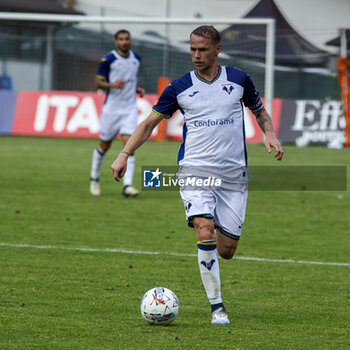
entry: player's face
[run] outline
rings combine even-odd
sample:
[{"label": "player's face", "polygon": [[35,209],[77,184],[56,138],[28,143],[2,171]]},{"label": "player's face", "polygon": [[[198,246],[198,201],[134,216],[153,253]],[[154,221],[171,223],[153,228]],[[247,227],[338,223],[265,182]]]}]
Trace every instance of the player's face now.
[{"label": "player's face", "polygon": [[123,53],[128,53],[129,50],[131,45],[131,39],[128,33],[120,33],[115,41],[115,45],[116,45],[118,50],[119,50]]},{"label": "player's face", "polygon": [[211,39],[195,35],[191,35],[190,40],[190,47],[192,60],[197,70],[201,71],[205,71],[214,65],[217,61],[217,57],[221,49],[221,44],[216,44],[212,43]]}]

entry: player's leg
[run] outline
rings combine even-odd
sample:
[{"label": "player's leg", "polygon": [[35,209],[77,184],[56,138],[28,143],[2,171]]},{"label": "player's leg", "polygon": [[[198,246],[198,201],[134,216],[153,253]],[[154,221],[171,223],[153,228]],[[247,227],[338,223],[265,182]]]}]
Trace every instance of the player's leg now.
[{"label": "player's leg", "polygon": [[[125,174],[123,178],[123,184],[124,186],[122,195],[127,198],[136,196],[140,193],[132,186],[133,182],[133,179],[135,167],[135,156],[136,155],[132,154],[128,157],[127,164],[127,169]],[[127,142],[130,136],[130,135],[123,134],[122,136],[124,147]]]},{"label": "player's leg", "polygon": [[239,241],[237,237],[236,239],[231,236],[231,237],[228,236],[218,228],[216,229],[217,245],[217,249],[218,253],[222,258],[227,259],[231,259],[234,255],[238,245]]},{"label": "player's leg", "polygon": [[100,169],[104,159],[106,153],[110,147],[111,143],[111,141],[106,141],[100,140],[99,145],[93,150],[92,160],[90,178],[90,190],[91,194],[96,195],[100,195],[101,191],[100,190],[99,180],[100,174]]},{"label": "player's leg", "polygon": [[193,217],[193,225],[195,230],[198,249],[198,263],[202,281],[211,306],[212,318],[212,323],[221,324],[228,324],[229,322],[226,311],[224,307],[221,295],[221,288],[219,262],[217,252],[217,245],[213,219],[201,217]]},{"label": "player's leg", "polygon": [[[122,195],[127,198],[130,197],[134,197],[138,195],[139,191],[132,186],[135,167],[135,154],[133,153],[128,157],[127,164],[127,169],[123,178],[123,186],[124,184]],[[127,135],[123,134],[122,137],[124,147],[130,137],[130,135]]]},{"label": "player's leg", "polygon": [[100,169],[102,165],[106,153],[110,147],[112,142],[118,134],[120,127],[121,121],[120,123],[121,117],[117,113],[113,114],[105,112],[102,109],[100,124],[100,139],[99,146],[95,148],[93,152],[91,169],[90,178],[90,192],[94,195],[99,195],[101,191],[100,190],[99,180],[100,176]]},{"label": "player's leg", "polygon": [[245,218],[248,191],[247,184],[237,184],[237,190],[233,191],[219,191],[215,192],[217,202],[214,215],[217,235],[218,253],[223,259],[231,259],[234,255],[237,248]]},{"label": "player's leg", "polygon": [[[123,182],[124,186],[122,195],[127,198],[130,197],[135,197],[140,193],[132,186],[135,167],[135,155],[131,154],[128,158],[127,163],[127,169],[125,174],[123,178]],[[137,108],[135,106],[130,112],[128,116],[123,120],[123,124],[121,128],[120,133],[122,134],[122,138],[124,146],[127,142],[131,134],[133,133],[137,126],[138,112]]]},{"label": "player's leg", "polygon": [[[198,264],[202,282],[211,306],[212,316],[212,323],[229,323],[222,301],[221,294],[220,274],[218,257],[216,247],[216,238],[213,219],[213,215],[215,207],[215,202],[211,191],[191,191],[181,190],[180,193],[183,200],[186,213],[186,218],[190,227],[194,227],[197,241],[198,253]],[[225,318],[221,317],[219,321],[217,316],[221,310],[225,312]]]}]

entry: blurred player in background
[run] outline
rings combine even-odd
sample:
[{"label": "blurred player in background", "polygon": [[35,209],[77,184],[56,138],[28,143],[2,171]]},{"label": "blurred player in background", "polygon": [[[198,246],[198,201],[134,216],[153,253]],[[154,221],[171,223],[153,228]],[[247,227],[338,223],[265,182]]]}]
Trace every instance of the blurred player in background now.
[{"label": "blurred player in background", "polygon": [[178,159],[180,176],[184,167],[218,169],[221,176],[224,168],[230,167],[230,172],[226,174],[230,185],[234,185],[235,190],[227,190],[207,188],[203,190],[190,190],[181,187],[180,193],[184,203],[188,225],[194,228],[197,240],[198,252],[198,264],[203,284],[211,306],[211,323],[216,324],[229,324],[229,319],[221,297],[220,273],[217,253],[225,259],[231,259],[236,251],[245,217],[248,175],[245,141],[243,103],[251,110],[265,135],[265,144],[269,153],[274,147],[276,160],[282,160],[283,150],[274,133],[271,119],[264,107],[252,81],[247,73],[236,68],[219,66],[218,55],[221,50],[220,33],[213,26],[200,26],[190,34],[190,48],[192,59],[196,69],[171,83],[163,92],[149,117],[139,125],[122,151],[111,166],[115,178],[118,182],[126,171],[127,161],[131,154],[147,140],[155,126],[164,118],[170,118],[178,108],[184,112],[184,141],[179,150]]},{"label": "blurred player in background", "polygon": [[[121,133],[124,146],[137,126],[138,112],[136,101],[136,92],[142,97],[145,93],[144,89],[137,86],[137,77],[141,59],[138,54],[130,50],[131,42],[130,33],[126,30],[120,30],[115,35],[115,40],[116,50],[113,50],[103,57],[100,63],[95,84],[97,89],[102,89],[107,91],[106,99],[103,107],[101,111],[101,125],[99,146],[94,149],[93,153],[90,178],[90,191],[92,195],[100,195],[101,191],[99,182],[100,170],[105,155],[117,135]],[[127,163],[128,169],[124,177],[124,186],[122,194],[125,197],[131,197],[135,196],[139,193],[132,185],[135,163],[135,155],[131,153]]]}]

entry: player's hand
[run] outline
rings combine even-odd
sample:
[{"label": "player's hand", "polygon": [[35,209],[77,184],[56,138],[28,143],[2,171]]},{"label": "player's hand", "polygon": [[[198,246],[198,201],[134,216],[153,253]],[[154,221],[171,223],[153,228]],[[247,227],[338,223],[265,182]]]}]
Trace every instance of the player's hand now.
[{"label": "player's hand", "polygon": [[274,148],[276,152],[275,153],[274,157],[278,160],[281,161],[284,154],[284,153],[283,149],[280,143],[276,137],[274,133],[267,132],[265,135],[265,145],[269,153],[271,152],[271,148]]},{"label": "player's hand", "polygon": [[127,167],[127,161],[128,157],[127,154],[123,153],[120,153],[119,155],[113,163],[112,162],[111,168],[113,172],[113,176],[116,181],[120,182],[121,179],[124,175],[126,171]]},{"label": "player's hand", "polygon": [[138,93],[140,97],[143,97],[145,93],[145,89],[141,88],[142,87],[137,87],[136,91],[137,93],[137,95]]},{"label": "player's hand", "polygon": [[120,79],[110,84],[110,87],[113,88],[119,89],[123,89],[125,85],[125,81],[122,79]]}]

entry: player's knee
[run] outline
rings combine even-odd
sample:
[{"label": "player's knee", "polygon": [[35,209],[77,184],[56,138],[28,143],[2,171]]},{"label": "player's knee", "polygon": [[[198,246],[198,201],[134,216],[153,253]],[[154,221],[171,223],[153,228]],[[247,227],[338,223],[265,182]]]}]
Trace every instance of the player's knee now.
[{"label": "player's knee", "polygon": [[226,244],[223,246],[218,246],[217,248],[218,254],[224,259],[228,259],[226,260],[232,259],[236,251],[237,245],[235,244],[229,245],[231,244]]},{"label": "player's knee", "polygon": [[110,148],[111,143],[109,142],[100,141],[100,142],[99,146],[102,151],[105,152]]},{"label": "player's knee", "polygon": [[218,252],[220,256],[224,259],[228,259],[226,260],[232,259],[235,253],[235,249],[226,249],[223,251]]},{"label": "player's knee", "polygon": [[216,238],[214,232],[214,230],[210,230],[209,228],[204,228],[200,229],[198,228],[196,229],[195,227],[197,239],[199,241],[215,240]]},{"label": "player's knee", "polygon": [[212,240],[216,239],[214,228],[214,225],[211,223],[207,223],[209,222],[204,223],[200,221],[194,220],[193,223],[194,228],[196,233],[197,239],[197,240],[202,241],[208,240]]}]

